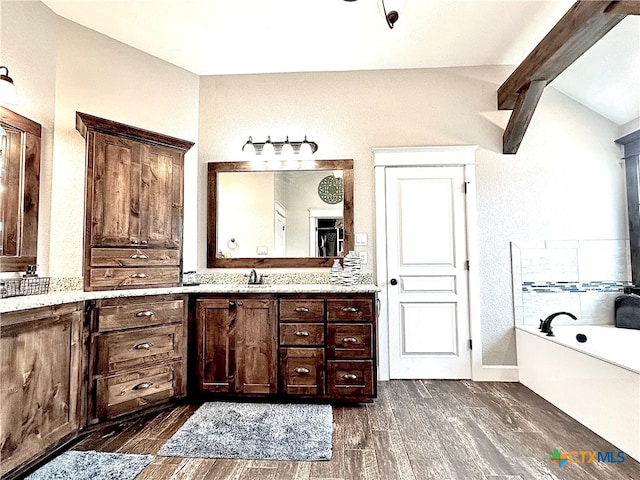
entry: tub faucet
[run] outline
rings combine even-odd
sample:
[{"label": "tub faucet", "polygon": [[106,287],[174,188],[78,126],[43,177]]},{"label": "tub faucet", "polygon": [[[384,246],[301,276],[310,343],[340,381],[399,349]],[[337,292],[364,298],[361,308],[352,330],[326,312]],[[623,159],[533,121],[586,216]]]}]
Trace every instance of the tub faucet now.
[{"label": "tub faucet", "polygon": [[551,327],[551,323],[554,318],[560,315],[566,315],[570,317],[575,320],[577,320],[576,316],[568,312],[555,312],[547,317],[545,320],[540,320],[540,329],[542,333],[546,333],[548,337],[549,336],[553,337],[554,335]]}]

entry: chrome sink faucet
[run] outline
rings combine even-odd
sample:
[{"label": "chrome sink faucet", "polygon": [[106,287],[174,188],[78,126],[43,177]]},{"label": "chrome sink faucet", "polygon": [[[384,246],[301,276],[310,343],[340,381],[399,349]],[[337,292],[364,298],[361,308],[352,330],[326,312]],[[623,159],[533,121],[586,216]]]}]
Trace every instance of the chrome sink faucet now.
[{"label": "chrome sink faucet", "polygon": [[254,285],[263,284],[265,275],[261,275],[263,274],[258,275],[255,269],[252,269],[250,272],[248,282],[249,285]]},{"label": "chrome sink faucet", "polygon": [[555,312],[547,317],[545,320],[540,320],[540,324],[539,328],[542,333],[546,333],[548,337],[549,336],[553,337],[554,335],[551,327],[551,323],[554,318],[560,315],[566,315],[570,317],[574,320],[577,320],[577,317],[571,313],[567,312]]}]

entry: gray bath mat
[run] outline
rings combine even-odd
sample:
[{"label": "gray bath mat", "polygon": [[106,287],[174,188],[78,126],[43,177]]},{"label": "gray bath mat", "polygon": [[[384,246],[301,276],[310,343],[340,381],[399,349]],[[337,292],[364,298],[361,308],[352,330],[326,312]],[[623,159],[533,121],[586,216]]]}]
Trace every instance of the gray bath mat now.
[{"label": "gray bath mat", "polygon": [[209,402],[200,407],[159,451],[158,455],[167,456],[214,458],[293,460],[327,460],[331,458],[333,419],[331,406],[327,405],[244,403],[222,402]]},{"label": "gray bath mat", "polygon": [[106,453],[91,451],[67,451],[57,457],[26,478],[26,480],[133,480],[151,461],[153,457],[149,455]]}]

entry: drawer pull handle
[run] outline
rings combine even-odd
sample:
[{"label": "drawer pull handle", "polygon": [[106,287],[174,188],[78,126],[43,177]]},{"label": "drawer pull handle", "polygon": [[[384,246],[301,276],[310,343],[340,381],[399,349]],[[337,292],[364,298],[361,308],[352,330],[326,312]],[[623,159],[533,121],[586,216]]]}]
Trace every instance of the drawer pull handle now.
[{"label": "drawer pull handle", "polygon": [[300,313],[307,313],[309,312],[309,308],[305,307],[296,307],[294,310],[295,312]]},{"label": "drawer pull handle", "polygon": [[133,254],[129,257],[132,259],[148,259],[149,257],[147,255],[143,254]]},{"label": "drawer pull handle", "polygon": [[358,312],[358,309],[355,307],[344,307],[342,310],[343,312],[348,313],[354,313]]},{"label": "drawer pull handle", "polygon": [[342,339],[343,344],[344,343],[351,343],[353,344],[358,343],[358,339],[354,337],[346,337]]},{"label": "drawer pull handle", "polygon": [[130,278],[147,278],[147,274],[145,273],[134,273],[130,275]]},{"label": "drawer pull handle", "polygon": [[296,336],[301,337],[306,337],[310,335],[309,332],[305,331],[297,331],[293,334]]},{"label": "drawer pull handle", "polygon": [[132,386],[132,390],[144,390],[149,388],[154,384],[151,382],[144,382],[139,384],[138,384],[133,387]]},{"label": "drawer pull handle", "polygon": [[136,350],[147,350],[151,349],[154,345],[154,344],[149,342],[145,342],[143,343],[137,344],[133,347],[135,351]]},{"label": "drawer pull handle", "polygon": [[310,373],[310,369],[302,367],[299,367],[295,369],[295,372],[299,374],[308,374]]},{"label": "drawer pull handle", "polygon": [[342,377],[345,380],[349,380],[354,381],[352,380],[357,380],[357,375],[353,374],[343,374]]},{"label": "drawer pull handle", "polygon": [[136,317],[150,317],[154,315],[154,312],[149,310],[145,311],[140,311],[135,314]]}]

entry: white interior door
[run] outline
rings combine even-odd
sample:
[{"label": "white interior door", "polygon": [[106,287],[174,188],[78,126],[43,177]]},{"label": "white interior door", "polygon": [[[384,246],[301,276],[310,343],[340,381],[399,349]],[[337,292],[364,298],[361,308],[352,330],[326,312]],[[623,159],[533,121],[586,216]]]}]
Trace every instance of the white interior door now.
[{"label": "white interior door", "polygon": [[274,256],[278,257],[282,257],[286,256],[286,213],[283,207],[276,203],[274,211],[274,220],[275,218],[274,227]]},{"label": "white interior door", "polygon": [[469,317],[465,189],[464,166],[435,167],[422,166],[418,167],[393,167],[385,169],[387,271],[388,279],[378,279],[388,282],[389,372],[391,378],[471,378],[471,358],[469,342]]}]

